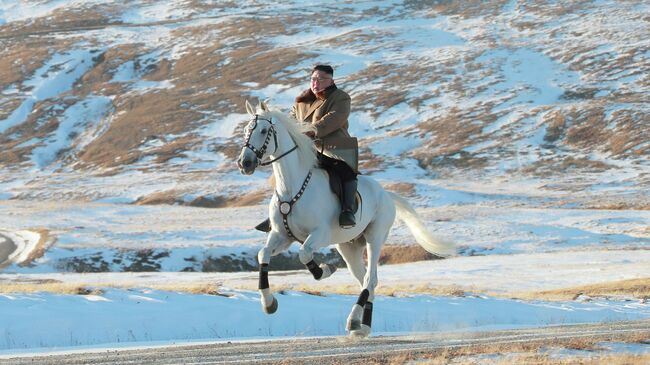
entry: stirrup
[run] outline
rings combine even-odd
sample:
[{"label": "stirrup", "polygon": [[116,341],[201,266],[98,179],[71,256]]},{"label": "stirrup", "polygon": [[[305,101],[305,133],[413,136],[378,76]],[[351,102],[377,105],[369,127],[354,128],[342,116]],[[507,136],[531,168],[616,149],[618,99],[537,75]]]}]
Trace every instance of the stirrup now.
[{"label": "stirrup", "polygon": [[255,229],[262,232],[267,232],[267,233],[271,231],[271,223],[269,218],[266,219],[266,220],[262,222],[255,226]]}]

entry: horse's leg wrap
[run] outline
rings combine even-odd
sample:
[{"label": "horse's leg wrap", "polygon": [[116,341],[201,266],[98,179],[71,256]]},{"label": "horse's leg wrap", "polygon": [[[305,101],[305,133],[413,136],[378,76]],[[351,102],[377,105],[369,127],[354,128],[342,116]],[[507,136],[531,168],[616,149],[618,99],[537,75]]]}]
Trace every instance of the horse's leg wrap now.
[{"label": "horse's leg wrap", "polygon": [[356,304],[362,307],[364,307],[366,304],[369,297],[369,293],[368,289],[364,289],[360,294],[358,300]]},{"label": "horse's leg wrap", "polygon": [[261,297],[261,302],[264,312],[268,314],[271,314],[276,312],[278,308],[278,304],[277,301],[272,294],[269,287],[268,273],[269,269],[269,264],[261,264],[260,267],[259,283],[258,287],[260,291]]},{"label": "horse's leg wrap", "polygon": [[367,303],[369,297],[369,293],[368,289],[364,289],[360,294],[357,301],[353,306],[352,310],[348,318],[346,327],[348,331],[352,332],[360,329],[362,322],[362,315],[365,314],[364,308]]},{"label": "horse's leg wrap", "polygon": [[367,302],[365,306],[364,307],[363,315],[362,324],[366,326],[371,327],[372,318],[373,304],[372,302]]},{"label": "horse's leg wrap", "polygon": [[269,264],[261,264],[259,270],[259,282],[258,289],[263,290],[263,289],[267,289],[270,287],[268,278],[269,270]]},{"label": "horse's leg wrap", "polygon": [[366,337],[370,334],[371,330],[372,312],[373,306],[372,302],[367,301],[363,309],[363,314],[362,319],[360,325],[356,329],[350,330],[350,334],[354,336],[361,337]]},{"label": "horse's leg wrap", "polygon": [[306,266],[312,274],[315,279],[318,280],[323,276],[323,269],[317,264],[316,264],[314,260],[312,260],[306,264]]}]

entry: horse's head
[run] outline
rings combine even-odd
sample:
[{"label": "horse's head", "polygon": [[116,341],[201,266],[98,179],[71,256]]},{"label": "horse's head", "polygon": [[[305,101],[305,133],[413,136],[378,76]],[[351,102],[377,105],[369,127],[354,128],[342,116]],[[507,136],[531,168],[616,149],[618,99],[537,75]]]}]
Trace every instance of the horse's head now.
[{"label": "horse's head", "polygon": [[269,153],[273,153],[277,148],[277,136],[268,107],[264,102],[260,102],[257,111],[246,101],[246,108],[248,113],[252,118],[245,128],[245,142],[240,154],[238,161],[239,168],[242,173],[248,175],[252,174],[265,156]]}]

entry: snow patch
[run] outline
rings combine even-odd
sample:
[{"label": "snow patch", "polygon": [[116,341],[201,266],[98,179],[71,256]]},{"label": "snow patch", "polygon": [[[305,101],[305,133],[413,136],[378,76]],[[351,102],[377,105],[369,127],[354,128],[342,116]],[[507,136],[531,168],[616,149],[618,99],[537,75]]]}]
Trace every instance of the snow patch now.
[{"label": "snow patch", "polygon": [[[41,237],[39,233],[27,230],[12,231],[4,229],[0,229],[0,233],[10,239],[16,247],[14,251],[8,256],[7,262],[12,262],[16,264],[20,264],[28,260],[33,251],[36,249]],[[1,261],[0,264],[4,264]]]}]

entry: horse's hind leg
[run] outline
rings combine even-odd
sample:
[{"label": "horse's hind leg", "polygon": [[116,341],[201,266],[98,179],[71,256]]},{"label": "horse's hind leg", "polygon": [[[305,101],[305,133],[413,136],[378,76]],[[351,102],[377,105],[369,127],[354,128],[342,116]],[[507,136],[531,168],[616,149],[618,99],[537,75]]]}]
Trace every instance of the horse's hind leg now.
[{"label": "horse's hind leg", "polygon": [[358,282],[361,288],[363,287],[364,277],[366,272],[365,261],[364,263],[363,253],[365,249],[365,239],[361,238],[348,242],[337,245],[337,249],[341,255],[352,275]]},{"label": "horse's hind leg", "polygon": [[[337,249],[346,263],[349,270],[353,276],[358,282],[361,289],[364,289],[364,279],[366,271],[363,255],[365,248],[365,241],[363,239],[337,245]],[[362,295],[366,295],[366,299],[360,297],[358,302],[354,306],[347,320],[346,329],[348,331],[356,330],[360,329],[364,304],[367,300],[367,295],[362,293]],[[365,292],[368,293],[367,289]]]},{"label": "horse's hind leg", "polygon": [[270,260],[272,256],[278,254],[278,249],[284,247],[290,244],[290,240],[276,232],[272,231],[268,236],[266,245],[258,252],[259,274],[259,283],[258,287],[260,292],[262,307],[265,313],[270,314],[277,312],[278,303],[271,292],[268,277]]},{"label": "horse's hind leg", "polygon": [[377,216],[375,220],[369,225],[364,234],[367,241],[367,270],[363,279],[362,289],[357,302],[353,307],[352,311],[349,316],[348,325],[350,324],[350,318],[354,318],[353,324],[360,323],[359,327],[353,326],[349,328],[350,335],[365,337],[370,334],[371,328],[373,305],[375,294],[375,290],[378,283],[377,271],[380,254],[381,249],[386,239],[395,217],[395,211],[386,209]]}]

